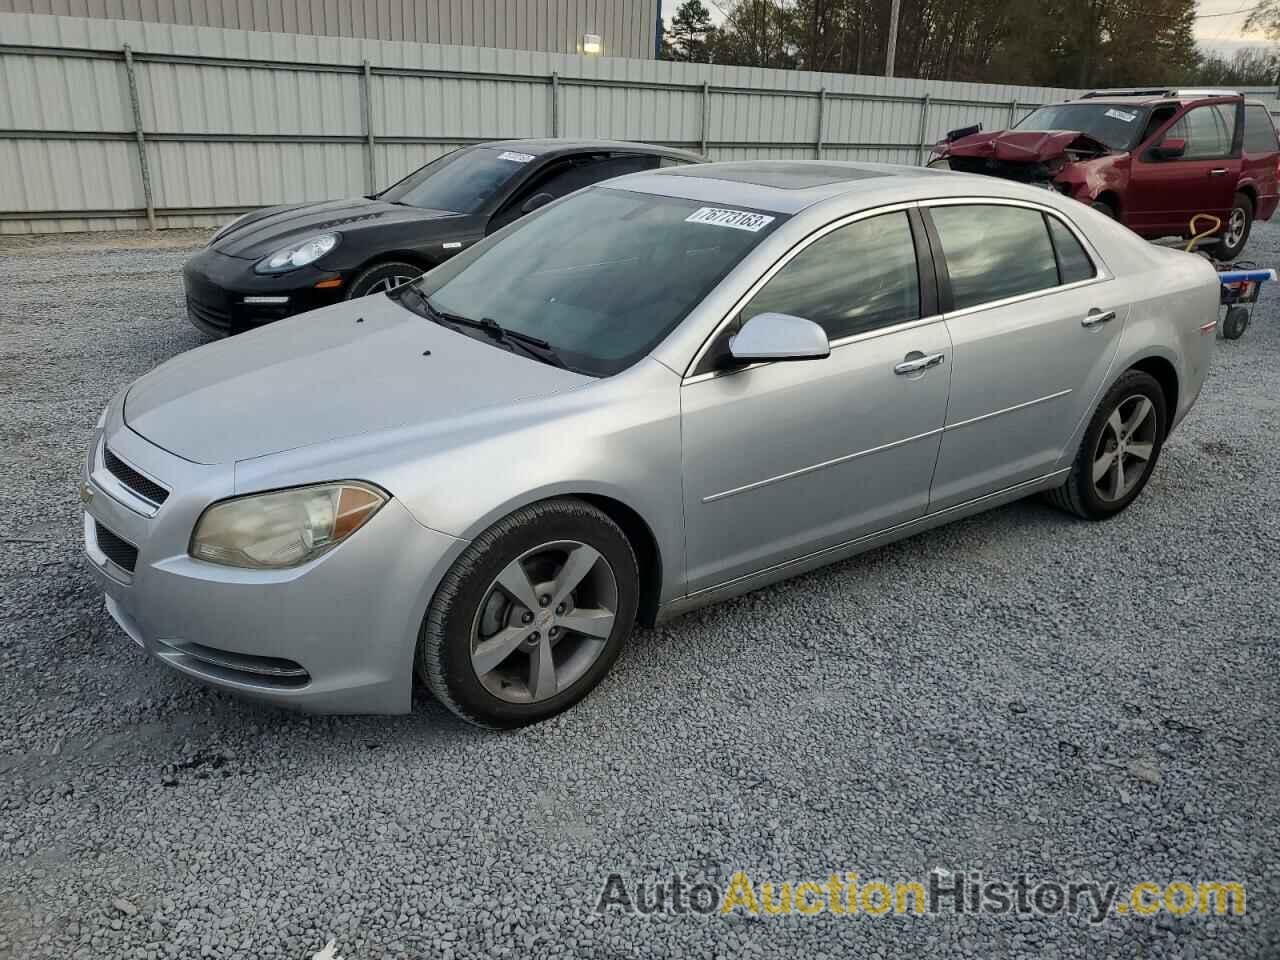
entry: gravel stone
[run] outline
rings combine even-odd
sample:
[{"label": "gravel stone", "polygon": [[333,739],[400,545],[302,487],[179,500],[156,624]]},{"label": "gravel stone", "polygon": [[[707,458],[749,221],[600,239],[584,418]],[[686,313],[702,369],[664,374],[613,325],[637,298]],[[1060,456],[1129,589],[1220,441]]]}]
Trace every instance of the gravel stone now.
[{"label": "gravel stone", "polygon": [[[534,728],[500,735],[468,727],[425,696],[405,718],[309,717],[252,704],[199,686],[145,658],[111,622],[83,564],[76,478],[97,413],[118,390],[160,362],[203,342],[184,318],[178,268],[208,232],[0,239],[0,920],[0,958],[310,958],[331,940],[346,960],[380,957],[897,956],[1239,958],[1280,956],[1280,753],[1277,560],[1280,554],[1280,288],[1268,288],[1243,339],[1221,343],[1202,398],[1168,445],[1148,490],[1129,512],[1105,524],[1085,524],[1030,499],[637,634],[603,687],[571,712]],[[759,880],[820,879],[848,869],[865,880],[921,880],[935,869],[994,878],[1137,881],[1242,880],[1249,891],[1246,917],[1002,917],[950,914],[929,919],[595,914],[607,876],[724,885],[737,869]],[[1261,223],[1246,255],[1268,266],[1280,263],[1280,228]]]}]

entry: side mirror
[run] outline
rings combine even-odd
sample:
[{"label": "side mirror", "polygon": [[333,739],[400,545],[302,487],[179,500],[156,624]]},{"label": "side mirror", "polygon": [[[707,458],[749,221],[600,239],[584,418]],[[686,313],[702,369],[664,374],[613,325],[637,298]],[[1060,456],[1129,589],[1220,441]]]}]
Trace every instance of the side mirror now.
[{"label": "side mirror", "polygon": [[1186,150],[1186,140],[1178,138],[1168,138],[1150,151],[1154,159],[1161,160],[1170,160],[1182,157]]},{"label": "side mirror", "polygon": [[825,331],[817,324],[807,319],[787,314],[767,312],[752,316],[729,342],[730,353],[735,360],[745,363],[771,361],[812,360],[826,358],[830,353],[830,345]]},{"label": "side mirror", "polygon": [[528,214],[551,202],[555,199],[550,193],[543,192],[535,194],[525,201],[521,208],[522,214]]}]

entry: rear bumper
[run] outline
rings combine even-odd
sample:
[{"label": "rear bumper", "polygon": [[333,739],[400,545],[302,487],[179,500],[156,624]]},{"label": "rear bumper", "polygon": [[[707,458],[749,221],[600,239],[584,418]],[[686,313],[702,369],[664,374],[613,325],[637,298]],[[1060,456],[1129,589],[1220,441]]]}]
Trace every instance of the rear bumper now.
[{"label": "rear bumper", "polygon": [[[337,276],[334,272],[307,267],[276,277],[260,275],[253,270],[253,261],[232,257],[207,249],[194,255],[183,267],[183,281],[189,321],[209,336],[224,337],[337,302],[345,295],[342,287],[317,290],[314,286],[316,282]],[[283,299],[282,303],[246,303],[246,299],[256,297]]]},{"label": "rear bumper", "polygon": [[1280,196],[1264,196],[1259,197],[1257,210],[1255,212],[1255,220],[1269,221],[1276,212],[1277,206],[1280,202]]},{"label": "rear bumper", "polygon": [[98,453],[99,434],[82,476],[85,503],[84,544],[92,574],[105,595],[107,611],[130,639],[153,659],[196,680],[242,696],[282,706],[324,713],[404,713],[410,709],[414,658],[420,623],[436,585],[465,543],[422,526],[394,498],[346,542],[308,564],[291,570],[261,571],[226,567],[195,560],[186,553],[194,523],[208,503],[232,493],[230,468],[191,465],[158,449],[122,426],[107,425],[111,451],[172,490],[158,509],[139,511],[108,474]]}]

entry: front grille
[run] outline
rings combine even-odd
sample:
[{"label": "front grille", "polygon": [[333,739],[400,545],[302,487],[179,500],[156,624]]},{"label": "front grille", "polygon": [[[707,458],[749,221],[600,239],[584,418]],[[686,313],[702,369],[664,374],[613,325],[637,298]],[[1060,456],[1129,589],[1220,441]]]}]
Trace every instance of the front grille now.
[{"label": "front grille", "polygon": [[167,490],[142,474],[118,458],[108,447],[104,452],[104,464],[107,470],[129,490],[140,497],[158,506],[164,503],[169,494]]},{"label": "front grille", "polygon": [[99,522],[95,521],[95,532],[98,548],[114,563],[119,567],[131,573],[135,570],[137,559],[138,549],[124,540],[104,526]]},{"label": "front grille", "polygon": [[189,315],[195,320],[207,326],[226,331],[230,331],[232,324],[232,318],[229,312],[221,310],[188,296],[186,301]]}]

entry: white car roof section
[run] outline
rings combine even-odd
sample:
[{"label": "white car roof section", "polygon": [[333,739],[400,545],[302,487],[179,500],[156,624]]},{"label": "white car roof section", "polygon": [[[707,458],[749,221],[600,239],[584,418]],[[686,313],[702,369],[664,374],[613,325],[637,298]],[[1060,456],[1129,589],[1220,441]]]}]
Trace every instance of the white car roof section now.
[{"label": "white car roof section", "polygon": [[607,187],[792,215],[821,202],[838,198],[863,200],[862,207],[953,196],[985,196],[1045,200],[1048,192],[997,178],[920,167],[848,162],[745,161],[694,165],[629,175],[608,182]]}]

